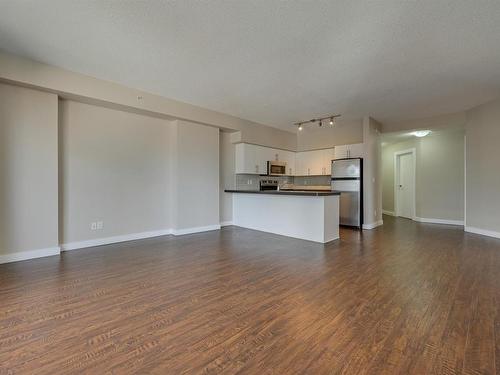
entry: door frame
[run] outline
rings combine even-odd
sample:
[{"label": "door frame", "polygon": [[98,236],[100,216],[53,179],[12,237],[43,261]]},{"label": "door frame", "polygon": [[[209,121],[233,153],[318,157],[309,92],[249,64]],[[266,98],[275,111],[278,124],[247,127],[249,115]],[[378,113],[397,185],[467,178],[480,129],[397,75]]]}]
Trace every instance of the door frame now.
[{"label": "door frame", "polygon": [[413,159],[413,189],[412,210],[413,214],[411,219],[414,220],[416,219],[416,148],[412,148],[406,150],[398,151],[394,153],[394,208],[395,216],[397,217],[399,216],[398,197],[399,194],[398,183],[400,175],[399,170],[399,165],[400,163],[399,156],[407,154],[411,154]]}]

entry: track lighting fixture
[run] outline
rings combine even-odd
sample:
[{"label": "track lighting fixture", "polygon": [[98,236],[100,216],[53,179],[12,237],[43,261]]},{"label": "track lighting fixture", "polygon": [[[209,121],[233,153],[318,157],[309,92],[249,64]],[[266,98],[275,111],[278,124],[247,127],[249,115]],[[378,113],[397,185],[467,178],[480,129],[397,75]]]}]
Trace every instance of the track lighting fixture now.
[{"label": "track lighting fixture", "polygon": [[306,121],[298,122],[293,125],[297,126],[299,131],[303,130],[303,125],[305,124],[318,122],[319,127],[322,127],[324,119],[325,120],[329,120],[329,122],[330,126],[334,126],[336,121],[336,118],[341,116],[339,114],[333,115],[319,118],[314,118],[310,120]]}]

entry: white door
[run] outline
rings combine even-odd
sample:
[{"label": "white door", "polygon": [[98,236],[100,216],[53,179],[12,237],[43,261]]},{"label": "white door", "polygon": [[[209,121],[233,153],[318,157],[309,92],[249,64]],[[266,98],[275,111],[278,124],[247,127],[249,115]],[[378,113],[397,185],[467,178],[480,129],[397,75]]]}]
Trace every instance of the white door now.
[{"label": "white door", "polygon": [[397,171],[396,182],[397,216],[399,216],[412,219],[415,216],[414,211],[415,183],[414,178],[415,174],[414,167],[414,153],[405,153],[396,156],[396,167]]}]

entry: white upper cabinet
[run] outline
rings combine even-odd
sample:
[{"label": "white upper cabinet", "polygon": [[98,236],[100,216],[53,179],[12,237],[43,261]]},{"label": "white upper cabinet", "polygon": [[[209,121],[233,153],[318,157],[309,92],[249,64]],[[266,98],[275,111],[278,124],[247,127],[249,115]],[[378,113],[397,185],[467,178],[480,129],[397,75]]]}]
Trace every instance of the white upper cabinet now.
[{"label": "white upper cabinet", "polygon": [[279,161],[287,163],[287,174],[292,175],[295,173],[295,152],[277,149],[244,143],[235,144],[236,153],[235,168],[235,173],[244,174],[267,174],[267,161]]},{"label": "white upper cabinet", "polygon": [[335,146],[334,153],[335,159],[340,159],[347,158],[348,152],[348,150],[347,145],[337,145],[339,146]]},{"label": "white upper cabinet", "polygon": [[331,161],[334,157],[334,149],[325,149],[323,150],[319,150],[299,152],[296,155],[296,171],[295,175],[303,176],[314,175],[329,175],[331,172]]},{"label": "white upper cabinet", "polygon": [[256,160],[256,155],[257,151],[255,146],[248,144],[240,143],[235,146],[235,173],[254,174],[259,174],[259,169],[258,164]]},{"label": "white upper cabinet", "polygon": [[286,162],[286,171],[287,175],[294,175],[296,172],[296,161],[295,152],[283,150],[279,150],[279,161]]},{"label": "white upper cabinet", "polygon": [[334,148],[318,150],[298,152],[289,151],[254,145],[244,143],[236,144],[236,151],[235,172],[241,174],[267,174],[267,161],[275,161],[286,162],[286,174],[300,176],[327,175],[331,175],[331,161],[334,159],[363,157],[363,144],[356,144],[336,146]]},{"label": "white upper cabinet", "polygon": [[364,153],[364,148],[362,143],[358,143],[360,144],[355,144],[345,145],[335,146],[335,159],[352,158],[363,157]]},{"label": "white upper cabinet", "polygon": [[328,149],[322,150],[323,152],[323,172],[325,172],[321,174],[330,175],[331,173],[331,164],[333,159],[335,159],[335,150],[333,147],[332,149]]},{"label": "white upper cabinet", "polygon": [[363,143],[357,143],[359,144],[354,144],[348,145],[349,147],[349,157],[352,158],[360,158],[364,157],[364,147]]},{"label": "white upper cabinet", "polygon": [[276,150],[267,147],[252,145],[250,145],[256,149],[256,153],[255,151],[256,156],[255,163],[258,167],[258,174],[267,174],[267,162],[272,160],[276,160]]},{"label": "white upper cabinet", "polygon": [[312,167],[313,163],[313,157],[312,152],[299,152],[297,153],[296,154],[296,170],[295,175],[304,176],[313,174],[314,171],[311,169],[315,169]]}]

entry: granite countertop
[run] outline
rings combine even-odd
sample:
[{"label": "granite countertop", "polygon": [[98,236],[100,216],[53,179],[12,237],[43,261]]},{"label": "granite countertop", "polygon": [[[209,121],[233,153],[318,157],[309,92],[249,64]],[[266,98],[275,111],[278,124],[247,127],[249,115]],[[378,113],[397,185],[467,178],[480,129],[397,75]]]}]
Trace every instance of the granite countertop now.
[{"label": "granite countertop", "polygon": [[281,191],[273,190],[258,191],[254,190],[238,190],[226,189],[225,192],[232,193],[260,194],[277,195],[283,195],[306,196],[329,196],[340,195],[340,192],[336,191],[315,191],[307,190],[309,191],[299,190],[279,190]]}]

